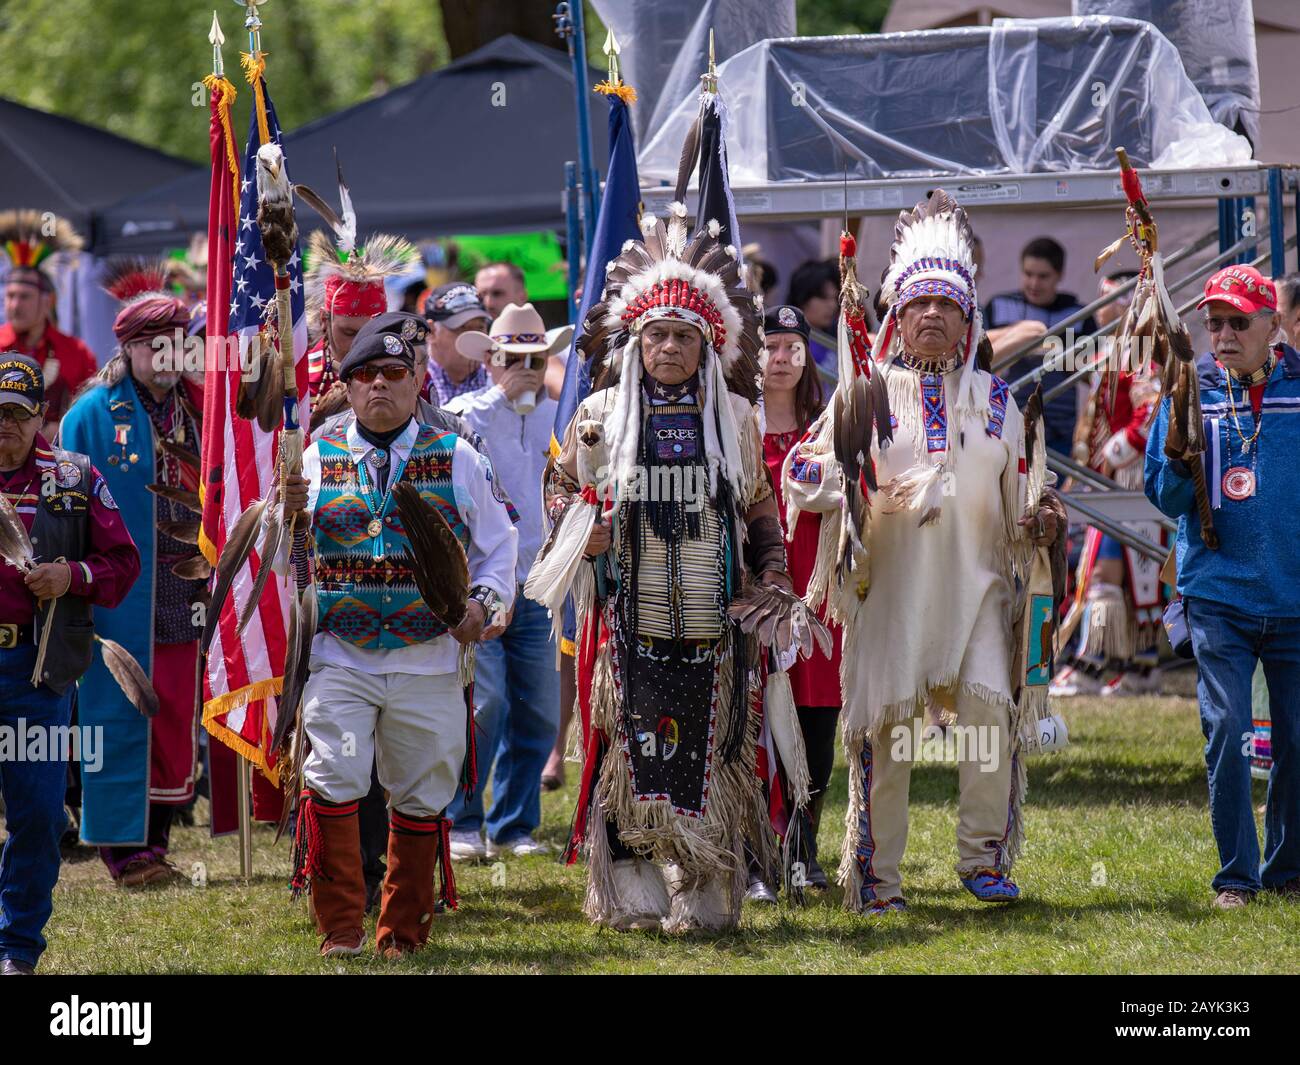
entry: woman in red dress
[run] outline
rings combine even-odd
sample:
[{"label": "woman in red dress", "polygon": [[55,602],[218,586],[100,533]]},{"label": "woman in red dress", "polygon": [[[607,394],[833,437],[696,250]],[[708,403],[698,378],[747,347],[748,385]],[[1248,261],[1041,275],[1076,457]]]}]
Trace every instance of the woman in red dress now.
[{"label": "woman in red dress", "polygon": [[[809,326],[802,312],[796,307],[782,306],[767,311],[764,324],[766,353],[763,372],[764,456],[772,475],[783,526],[785,517],[781,472],[786,456],[821,411],[824,401],[816,366],[809,357]],[[840,679],[841,636],[838,626],[832,626],[833,650],[830,660],[815,649],[811,657],[797,661],[788,672],[807,752],[811,784],[812,856],[807,876],[810,888],[827,890],[828,879],[816,860],[816,835],[833,764],[838,716],[841,704]],[[793,541],[786,541],[788,567],[796,594],[804,595],[815,564],[821,516],[805,513],[800,516]]]}]

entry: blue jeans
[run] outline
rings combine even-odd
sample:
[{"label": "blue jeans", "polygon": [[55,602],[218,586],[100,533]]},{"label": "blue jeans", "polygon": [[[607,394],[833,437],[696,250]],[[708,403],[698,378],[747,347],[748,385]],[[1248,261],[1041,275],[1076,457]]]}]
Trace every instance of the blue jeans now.
[{"label": "blue jeans", "polygon": [[[550,620],[544,607],[519,595],[511,624],[499,638],[478,646],[474,684],[478,776],[475,794],[467,804],[461,791],[446,811],[458,831],[478,832],[486,823],[488,838],[503,845],[531,835],[540,823],[540,775],[556,739],[559,721],[559,676]],[[485,820],[483,795],[490,775],[492,782],[492,803]]]},{"label": "blue jeans", "polygon": [[[60,839],[66,827],[64,796],[67,780],[66,749],[46,732],[44,759],[27,761],[31,732],[69,726],[73,687],[58,695],[44,685],[34,689],[30,683],[36,652],[34,645],[0,651],[0,726],[15,733],[13,760],[0,761],[0,792],[3,796],[8,837],[0,856],[0,959],[13,959],[35,966],[47,943],[41,933],[52,912],[52,893],[60,871]],[[23,743],[24,729],[29,742]]]},{"label": "blue jeans", "polygon": [[[1300,875],[1300,617],[1268,618],[1246,613],[1219,602],[1189,597],[1185,606],[1199,673],[1198,692],[1208,774],[1211,821],[1222,865],[1212,884],[1216,890],[1276,888]],[[1269,781],[1265,819],[1264,863],[1261,869],[1251,792],[1250,755],[1253,732],[1251,707],[1252,679],[1257,661],[1262,663],[1269,693],[1274,764]]]}]

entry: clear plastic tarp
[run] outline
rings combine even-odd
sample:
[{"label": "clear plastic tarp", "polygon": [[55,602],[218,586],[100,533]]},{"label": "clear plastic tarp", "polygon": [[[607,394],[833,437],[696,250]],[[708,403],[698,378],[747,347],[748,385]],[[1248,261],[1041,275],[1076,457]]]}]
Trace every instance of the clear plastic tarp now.
[{"label": "clear plastic tarp", "polygon": [[621,48],[621,71],[624,81],[638,90],[638,104],[631,109],[637,144],[643,143],[657,130],[678,100],[696,91],[708,57],[709,30],[714,30],[716,59],[720,62],[765,39],[791,37],[796,34],[795,0],[591,0],[601,20],[614,31]]},{"label": "clear plastic tarp", "polygon": [[1179,51],[1185,70],[1206,101],[1214,119],[1230,129],[1237,129],[1258,144],[1260,89],[1252,0],[1125,0],[1074,0],[1074,15],[1112,15],[1147,20],[1163,33]]},{"label": "clear plastic tarp", "polygon": [[[957,174],[981,175],[1114,169],[1114,147],[1122,144],[1138,167],[1200,167],[1249,163],[1249,142],[1214,122],[1202,97],[1186,76],[1177,50],[1150,24],[1132,19],[1090,17],[996,21],[992,26],[874,35],[766,40],[750,47],[719,66],[720,89],[728,115],[727,145],[733,185],[803,180],[836,181],[844,175],[863,180]],[[682,100],[639,155],[642,180],[674,180],[683,141],[699,107],[693,93]]]}]

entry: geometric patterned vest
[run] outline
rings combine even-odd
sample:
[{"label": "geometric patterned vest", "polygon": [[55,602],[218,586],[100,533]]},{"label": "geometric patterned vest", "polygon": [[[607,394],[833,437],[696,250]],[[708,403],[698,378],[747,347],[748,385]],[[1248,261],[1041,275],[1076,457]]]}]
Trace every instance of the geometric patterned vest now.
[{"label": "geometric patterned vest", "polygon": [[[314,516],[320,629],[364,649],[395,649],[433,640],[448,630],[428,609],[418,592],[409,564],[409,546],[390,492],[384,493],[380,536],[372,537],[367,528],[373,516],[364,499],[357,468],[347,441],[346,425],[318,440],[321,480]],[[422,425],[399,480],[414,485],[425,500],[437,508],[467,550],[470,533],[455,504],[452,480],[452,464],[457,435]]]}]

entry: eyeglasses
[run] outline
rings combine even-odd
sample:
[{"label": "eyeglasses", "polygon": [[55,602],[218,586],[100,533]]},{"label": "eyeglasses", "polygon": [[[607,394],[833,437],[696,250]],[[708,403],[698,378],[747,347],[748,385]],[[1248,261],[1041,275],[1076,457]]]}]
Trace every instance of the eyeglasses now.
[{"label": "eyeglasses", "polygon": [[374,382],[381,374],[387,381],[394,382],[400,381],[412,374],[412,369],[404,365],[392,364],[380,366],[372,364],[367,364],[353,371],[349,378],[369,384]]},{"label": "eyeglasses", "polygon": [[1249,329],[1255,319],[1262,316],[1258,315],[1240,316],[1225,317],[1212,316],[1204,318],[1204,324],[1208,333],[1213,334],[1220,332],[1225,325],[1233,331],[1239,333],[1244,332]]},{"label": "eyeglasses", "polygon": [[18,424],[24,423],[30,420],[36,416],[35,412],[30,411],[23,407],[11,404],[0,406],[0,421],[10,420]]}]

